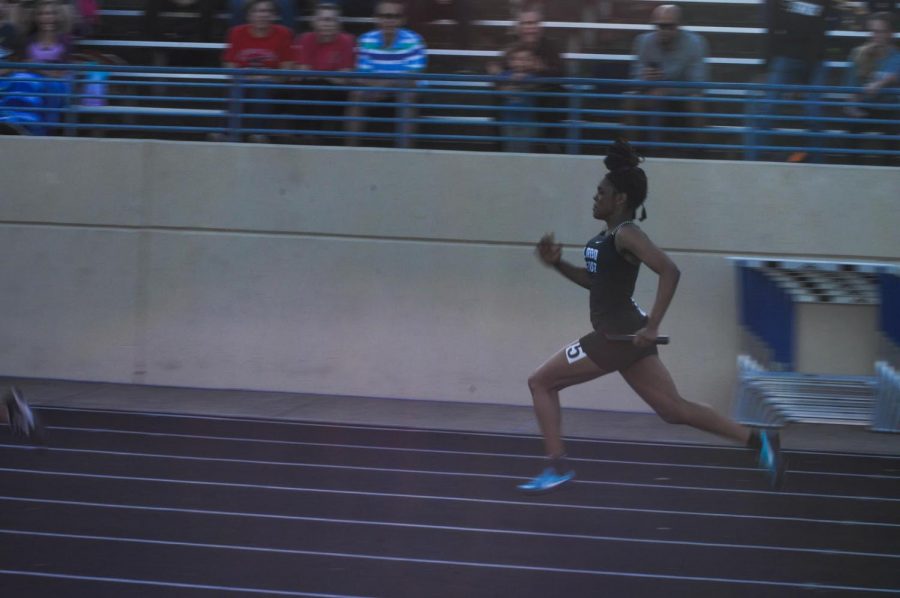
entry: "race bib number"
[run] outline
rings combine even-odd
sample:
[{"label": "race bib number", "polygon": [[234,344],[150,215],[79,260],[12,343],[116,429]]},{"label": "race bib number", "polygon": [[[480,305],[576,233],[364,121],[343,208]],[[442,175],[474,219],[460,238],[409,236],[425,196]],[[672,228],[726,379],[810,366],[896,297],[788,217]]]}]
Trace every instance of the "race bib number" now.
[{"label": "race bib number", "polygon": [[568,346],[565,351],[567,359],[569,364],[572,364],[588,356],[580,345],[580,341],[576,341],[576,342]]}]

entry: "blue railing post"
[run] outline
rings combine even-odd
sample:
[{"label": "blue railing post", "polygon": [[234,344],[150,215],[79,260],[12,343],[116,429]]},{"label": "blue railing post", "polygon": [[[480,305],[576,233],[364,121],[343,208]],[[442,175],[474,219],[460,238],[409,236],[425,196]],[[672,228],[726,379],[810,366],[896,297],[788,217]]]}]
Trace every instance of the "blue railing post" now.
[{"label": "blue railing post", "polygon": [[574,155],[580,154],[581,110],[582,97],[581,93],[573,93],[569,90],[568,94],[569,100],[569,114],[568,133],[567,154]]},{"label": "blue railing post", "polygon": [[760,91],[753,89],[747,91],[747,100],[744,109],[744,122],[745,130],[742,141],[744,148],[744,160],[755,161],[759,158],[759,147],[762,136],[761,130],[764,126],[763,113],[767,108],[767,101],[774,92],[768,89]]},{"label": "blue railing post", "polygon": [[409,104],[414,101],[412,94],[398,91],[397,95],[396,108],[394,113],[397,118],[395,125],[395,139],[394,143],[395,147],[404,148],[408,148],[411,146],[410,133],[411,124],[410,117],[415,117]]},{"label": "blue railing post", "polygon": [[242,118],[243,78],[242,74],[234,74],[232,77],[232,84],[229,89],[229,97],[227,127],[228,131],[227,136],[228,140],[234,142],[240,140],[241,118]]},{"label": "blue railing post", "polygon": [[64,114],[63,118],[66,124],[64,131],[64,136],[77,136],[77,129],[78,119],[77,110],[79,103],[79,95],[77,90],[78,72],[69,71],[64,75],[67,82],[67,93],[64,99]]}]

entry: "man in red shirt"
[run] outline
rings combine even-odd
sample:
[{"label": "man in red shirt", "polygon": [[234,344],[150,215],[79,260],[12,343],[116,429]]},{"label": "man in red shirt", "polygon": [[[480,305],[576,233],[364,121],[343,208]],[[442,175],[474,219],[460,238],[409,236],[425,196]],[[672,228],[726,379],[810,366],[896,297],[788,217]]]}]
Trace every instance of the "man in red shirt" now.
[{"label": "man in red shirt", "polygon": [[[274,0],[250,0],[247,6],[247,24],[232,27],[227,33],[227,45],[223,54],[223,66],[227,68],[246,68],[269,69],[290,68],[292,59],[291,42],[293,35],[291,30],[282,25],[275,24],[277,12]],[[241,114],[267,114],[271,112],[271,105],[267,103],[244,101],[240,108]],[[273,95],[270,88],[245,87],[242,91],[242,98],[249,100],[268,99]],[[268,128],[269,122],[256,118],[244,118],[243,128],[257,129]],[[246,78],[254,83],[273,82],[275,77],[264,75],[253,75]],[[268,142],[266,136],[257,131],[248,136],[251,142]]]},{"label": "man in red shirt", "polygon": [[232,27],[227,34],[227,45],[223,54],[223,63],[226,68],[283,68],[288,66],[292,59],[291,50],[292,33],[286,26],[275,24],[277,12],[274,0],[250,0],[247,7],[247,24]]},{"label": "man in red shirt", "polygon": [[[294,67],[299,70],[312,71],[347,72],[354,70],[356,61],[355,40],[353,36],[342,31],[340,22],[341,12],[338,5],[330,2],[322,2],[315,7],[312,22],[313,31],[302,34],[297,37],[293,47]],[[353,83],[349,78],[309,76],[298,79],[299,89],[288,91],[292,96],[323,103],[300,105],[286,108],[289,113],[306,116],[323,117],[336,120],[323,120],[299,121],[296,126],[301,129],[323,131],[336,130],[340,128],[338,122],[345,108],[341,105],[328,104],[332,102],[346,102],[348,95],[347,91],[339,89],[304,89],[302,85],[317,86],[345,86]]]},{"label": "man in red shirt", "polygon": [[316,6],[312,22],[313,31],[298,36],[293,47],[295,67],[301,70],[336,71],[352,71],[355,67],[355,40],[353,36],[341,30],[340,18],[341,14],[338,5],[324,1]]}]

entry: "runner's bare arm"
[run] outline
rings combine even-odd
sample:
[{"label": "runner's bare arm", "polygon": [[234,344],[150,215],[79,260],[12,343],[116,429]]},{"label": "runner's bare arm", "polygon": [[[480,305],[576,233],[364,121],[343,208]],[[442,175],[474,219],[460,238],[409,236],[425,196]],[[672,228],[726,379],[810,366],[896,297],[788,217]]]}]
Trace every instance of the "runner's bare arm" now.
[{"label": "runner's bare arm", "polygon": [[562,245],[555,242],[554,234],[548,233],[543,236],[536,246],[536,252],[540,261],[546,265],[555,269],[568,279],[582,287],[588,289],[590,288],[590,281],[589,276],[585,268],[574,265],[566,261],[561,258],[562,250]]}]

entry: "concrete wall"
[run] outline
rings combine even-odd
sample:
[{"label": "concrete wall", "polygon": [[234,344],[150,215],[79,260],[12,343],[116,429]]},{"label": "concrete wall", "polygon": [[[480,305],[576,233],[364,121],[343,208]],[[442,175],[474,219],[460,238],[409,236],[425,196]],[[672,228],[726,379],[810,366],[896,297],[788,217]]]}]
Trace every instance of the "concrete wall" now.
[{"label": "concrete wall", "polygon": [[[567,246],[566,258],[579,261],[581,244],[600,229],[590,216],[592,194],[603,168],[597,158],[100,140],[0,138],[0,179],[4,191],[0,206],[0,281],[0,373],[6,375],[480,402],[529,404],[525,378],[547,356],[589,330],[586,293],[537,263],[531,246],[542,233],[553,230]],[[676,259],[683,272],[681,287],[663,326],[675,342],[661,351],[684,395],[729,410],[738,342],[733,273],[726,255],[784,255],[886,261],[900,259],[898,194],[900,175],[896,169],[659,160],[646,163],[652,186],[645,230]],[[616,375],[563,393],[567,406],[631,410],[646,409]],[[645,269],[639,281],[637,300],[650,309],[656,278]]]}]

